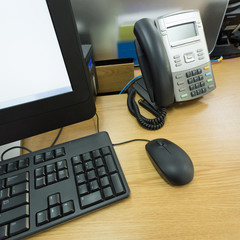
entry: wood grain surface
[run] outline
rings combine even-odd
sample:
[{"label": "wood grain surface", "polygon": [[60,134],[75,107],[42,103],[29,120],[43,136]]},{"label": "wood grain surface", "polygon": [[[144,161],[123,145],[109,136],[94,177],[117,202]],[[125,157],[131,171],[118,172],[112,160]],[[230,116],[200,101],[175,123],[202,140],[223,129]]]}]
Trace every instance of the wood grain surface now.
[{"label": "wood grain surface", "polygon": [[[150,161],[145,150],[145,142],[136,142],[114,147],[119,159],[131,191],[130,197],[120,202],[101,210],[56,227],[36,235],[28,239],[80,239],[89,240],[98,239],[111,240],[115,239],[134,240],[140,239],[189,240],[236,240],[240,239],[240,76],[240,59],[234,59],[215,64],[213,68],[217,86],[216,90],[199,99],[183,104],[178,104],[168,109],[168,113],[164,127],[157,131],[149,131],[140,127],[129,112],[126,103],[127,95],[102,96],[97,98],[96,104],[100,122],[100,131],[108,131],[113,143],[116,143],[136,138],[144,138],[148,139],[165,138],[172,141],[184,149],[189,155],[194,163],[195,173],[194,179],[190,184],[179,187],[170,186],[159,176]],[[64,128],[58,143],[85,136],[96,132],[96,116],[93,119]],[[49,146],[57,134],[57,130],[24,140],[24,146],[35,150]]]}]

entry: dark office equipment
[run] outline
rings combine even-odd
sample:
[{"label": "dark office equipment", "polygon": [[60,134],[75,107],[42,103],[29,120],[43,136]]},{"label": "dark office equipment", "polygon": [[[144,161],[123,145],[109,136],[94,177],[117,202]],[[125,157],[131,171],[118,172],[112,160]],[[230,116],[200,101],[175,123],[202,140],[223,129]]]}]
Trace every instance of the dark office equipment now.
[{"label": "dark office equipment", "polygon": [[218,37],[216,46],[212,53],[211,54],[211,58],[219,58],[217,57],[222,56],[225,58],[231,58],[240,56],[240,51],[238,48],[240,45],[240,2],[237,0],[230,0],[227,9],[222,25],[221,30]]},{"label": "dark office equipment", "polygon": [[[207,46],[200,14],[198,10],[190,10],[186,11],[181,11],[161,16],[155,19],[148,18],[144,18],[136,22],[134,26],[134,33],[136,37],[135,44],[137,55],[143,78],[133,84],[128,90],[128,107],[131,113],[137,120],[140,125],[145,128],[151,130],[156,130],[162,127],[164,123],[166,114],[166,108],[178,102],[182,102],[192,100],[201,97],[214,90],[216,86],[212,70]],[[145,101],[139,101],[139,104],[152,113],[156,117],[153,119],[148,119],[142,116],[134,99],[135,92],[138,92]]]},{"label": "dark office equipment", "polygon": [[164,180],[173,185],[183,185],[188,183],[192,181],[194,174],[194,168],[192,162],[190,158],[184,150],[172,142],[168,140],[164,139],[156,139],[146,144],[146,149],[152,162],[158,173],[162,176]]},{"label": "dark office equipment", "polygon": [[[1,136],[0,141],[0,145],[18,140],[67,125],[88,119],[94,116],[95,112],[95,102],[93,92],[91,88],[87,66],[82,53],[81,44],[77,31],[71,8],[69,1],[65,0],[55,1],[57,0],[48,0],[40,4],[47,4],[49,12],[48,15],[51,15],[52,24],[58,41],[55,45],[59,44],[66,69],[65,71],[68,77],[69,85],[72,89],[64,93],[45,98],[37,99],[33,101],[28,101],[21,104],[17,104],[10,107],[0,108],[0,130]],[[34,82],[36,77],[42,72],[42,66],[40,66],[29,81]],[[26,75],[31,69],[28,68],[30,63],[24,65]],[[41,56],[35,55],[36,60],[31,59],[31,63],[37,61]],[[19,35],[15,40],[17,46],[20,37]],[[36,32],[29,32],[29,38]],[[4,89],[5,92],[11,92],[11,89]],[[21,54],[16,51],[15,55],[18,56]],[[6,80],[1,79],[1,82],[8,81],[7,77]],[[58,80],[52,78],[51,80],[58,82]],[[1,23],[7,25],[8,21]],[[13,62],[9,62],[9,65],[12,66]],[[55,53],[49,52],[49,56]],[[19,77],[18,81],[24,81]],[[1,54],[0,58],[5,56]],[[14,9],[14,5],[10,6]],[[5,74],[8,78],[9,74]],[[30,86],[25,87],[29,89]],[[52,69],[48,72],[51,73]],[[32,6],[29,6],[30,10]],[[27,54],[27,49],[25,53]]]},{"label": "dark office equipment", "polygon": [[82,49],[84,58],[87,65],[87,67],[89,75],[89,79],[91,91],[93,96],[96,97],[98,92],[98,81],[96,71],[96,67],[93,53],[93,49],[91,44],[82,44]]},{"label": "dark office equipment", "polygon": [[61,223],[86,214],[125,198],[129,196],[129,189],[111,142],[107,133],[103,132],[75,140],[5,161],[0,162],[0,239],[19,239],[54,226]]},{"label": "dark office equipment", "polygon": [[[4,33],[0,39],[0,63],[5,67],[1,68],[1,80],[0,84],[2,93],[0,101],[0,145],[31,136],[91,118],[96,114],[95,104],[96,86],[94,86],[94,64],[91,60],[91,49],[82,50],[71,8],[70,1],[66,0],[24,1],[17,1],[6,0],[0,2],[0,27]],[[129,190],[118,160],[107,133],[102,132],[35,152],[0,162],[0,239],[19,239],[69,220],[86,214],[125,198],[129,195]],[[21,26],[21,34],[16,38],[11,37],[12,26],[17,24],[15,17],[20,21],[25,21]],[[41,92],[34,86],[38,84],[43,88]],[[46,77],[39,78],[43,71]],[[5,74],[5,69],[13,69]],[[23,48],[25,56],[20,54]],[[18,75],[14,77],[15,72],[20,71]],[[32,22],[39,24],[37,28]],[[30,19],[34,14],[35,19]],[[13,58],[9,58],[12,52]],[[20,88],[15,87],[18,83]],[[30,40],[29,45],[25,43]],[[10,42],[14,44],[9,47]],[[44,35],[38,33],[42,31]],[[26,59],[25,55],[30,57]],[[34,49],[33,53],[30,48]]]}]

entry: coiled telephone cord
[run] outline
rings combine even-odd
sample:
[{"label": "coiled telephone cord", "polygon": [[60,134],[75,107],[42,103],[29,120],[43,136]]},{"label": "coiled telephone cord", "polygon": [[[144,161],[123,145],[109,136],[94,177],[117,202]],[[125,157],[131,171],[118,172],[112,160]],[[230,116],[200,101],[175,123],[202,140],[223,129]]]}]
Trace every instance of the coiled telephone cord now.
[{"label": "coiled telephone cord", "polygon": [[128,97],[127,102],[128,108],[130,112],[137,120],[140,125],[144,128],[150,130],[157,130],[164,126],[165,120],[165,118],[167,113],[166,108],[160,108],[160,112],[159,112],[156,110],[149,104],[144,100],[140,99],[138,102],[140,105],[153,114],[156,118],[152,119],[149,119],[141,115],[139,108],[134,98],[136,93],[136,91],[134,88],[130,87],[127,92],[128,93]]}]

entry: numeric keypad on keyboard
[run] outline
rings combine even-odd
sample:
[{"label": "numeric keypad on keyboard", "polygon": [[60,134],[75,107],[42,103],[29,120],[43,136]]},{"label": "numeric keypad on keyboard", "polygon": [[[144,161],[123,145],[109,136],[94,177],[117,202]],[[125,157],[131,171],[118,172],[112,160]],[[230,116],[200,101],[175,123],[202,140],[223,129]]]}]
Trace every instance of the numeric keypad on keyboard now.
[{"label": "numeric keypad on keyboard", "polygon": [[80,202],[83,209],[88,207],[99,202],[105,201],[117,195],[124,193],[125,191],[114,160],[110,150],[107,146],[103,148],[99,149],[79,155],[73,157],[72,162],[75,175],[75,179],[79,196]]}]

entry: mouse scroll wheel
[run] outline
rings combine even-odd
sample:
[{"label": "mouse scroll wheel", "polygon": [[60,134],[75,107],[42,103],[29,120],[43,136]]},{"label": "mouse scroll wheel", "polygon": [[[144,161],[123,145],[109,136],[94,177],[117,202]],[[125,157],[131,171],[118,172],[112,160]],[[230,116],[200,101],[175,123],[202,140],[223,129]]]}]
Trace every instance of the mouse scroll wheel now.
[{"label": "mouse scroll wheel", "polygon": [[166,144],[160,141],[157,141],[157,143],[159,146],[166,147]]}]

